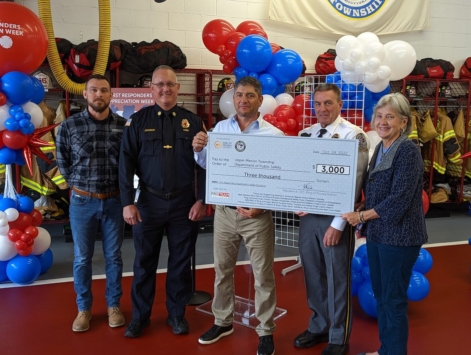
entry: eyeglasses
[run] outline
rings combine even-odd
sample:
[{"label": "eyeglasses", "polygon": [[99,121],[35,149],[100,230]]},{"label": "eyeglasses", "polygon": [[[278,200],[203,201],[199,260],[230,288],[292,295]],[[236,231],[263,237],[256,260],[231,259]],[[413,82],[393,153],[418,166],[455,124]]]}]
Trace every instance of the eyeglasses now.
[{"label": "eyeglasses", "polygon": [[151,85],[153,85],[160,89],[164,88],[165,86],[169,88],[171,88],[175,87],[178,83],[171,82],[163,83],[165,82],[161,82],[157,83],[151,83]]}]

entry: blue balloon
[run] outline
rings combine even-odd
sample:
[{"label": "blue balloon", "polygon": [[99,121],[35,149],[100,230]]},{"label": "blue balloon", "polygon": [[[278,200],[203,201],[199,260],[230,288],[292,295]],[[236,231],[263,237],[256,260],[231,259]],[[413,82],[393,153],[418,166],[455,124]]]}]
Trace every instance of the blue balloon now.
[{"label": "blue balloon", "polygon": [[40,274],[43,274],[48,271],[51,266],[52,266],[53,260],[53,254],[50,248],[47,251],[42,254],[36,256],[39,261],[41,265],[41,270]]},{"label": "blue balloon", "polygon": [[16,155],[16,151],[7,147],[4,147],[0,149],[0,163],[3,164],[13,164],[15,161],[17,156]]},{"label": "blue balloon", "polygon": [[421,248],[419,252],[419,255],[413,267],[413,270],[421,273],[422,274],[426,274],[432,267],[433,263],[433,259],[430,253],[425,249]]},{"label": "blue balloon", "polygon": [[364,111],[364,118],[366,122],[370,123],[372,121],[373,113],[373,108],[366,108],[365,106]]},{"label": "blue balloon", "polygon": [[364,257],[362,256],[367,253],[366,244],[362,244],[355,252],[355,256],[360,258]]},{"label": "blue balloon", "polygon": [[14,162],[14,164],[21,166],[25,165],[26,163],[25,159],[23,155],[23,150],[21,149],[17,149],[19,150],[15,150],[16,154],[16,158]]},{"label": "blue balloon", "polygon": [[352,297],[357,296],[358,292],[359,289],[361,284],[360,283],[356,283],[352,282],[351,285],[351,289]]},{"label": "blue balloon", "polygon": [[359,272],[352,271],[352,283],[358,284],[362,284],[365,281],[361,275],[361,273]]},{"label": "blue balloon", "polygon": [[364,267],[369,267],[368,256],[368,254],[366,253],[364,253],[361,258],[362,259],[362,263]]},{"label": "blue balloon", "polygon": [[41,271],[41,263],[35,255],[23,256],[17,255],[8,262],[6,270],[7,275],[9,279],[13,282],[21,285],[25,285],[33,283],[38,277]]},{"label": "blue balloon", "polygon": [[239,64],[249,72],[261,72],[266,69],[272,59],[272,51],[271,46],[267,39],[259,35],[248,35],[241,40],[238,45],[236,51],[236,57]]},{"label": "blue balloon", "polygon": [[17,208],[17,203],[13,199],[5,197],[4,196],[1,200],[0,198],[0,211],[4,211],[9,208]]},{"label": "blue balloon", "polygon": [[0,283],[3,282],[7,281],[9,280],[7,275],[6,273],[6,269],[8,262],[9,261],[0,261]]},{"label": "blue balloon", "polygon": [[20,127],[20,130],[23,134],[28,135],[33,133],[35,129],[33,123],[29,122],[29,124],[25,127]]},{"label": "blue balloon", "polygon": [[34,91],[34,87],[33,82],[29,76],[25,74],[18,71],[11,71],[2,76],[0,80],[1,86],[3,92],[11,103],[15,105],[21,105],[26,103],[32,99]]},{"label": "blue balloon", "polygon": [[20,105],[11,105],[9,109],[10,116],[15,117],[17,113],[24,113],[23,107]]},{"label": "blue balloon", "polygon": [[271,75],[266,73],[260,75],[258,79],[260,82],[262,86],[262,94],[265,95],[273,95],[278,85],[275,78]]},{"label": "blue balloon", "polygon": [[240,66],[234,69],[234,75],[239,78],[241,78],[247,76],[248,76],[248,71],[244,68]]},{"label": "blue balloon", "polygon": [[376,307],[377,303],[374,297],[374,292],[373,294],[372,286],[370,281],[365,281],[360,287],[358,291],[358,299],[360,304],[362,308],[366,313],[372,317],[377,318],[377,309]]},{"label": "blue balloon", "polygon": [[25,118],[24,119],[24,115],[23,117],[20,121],[19,119],[19,124],[20,128],[24,128],[28,126],[31,122]]},{"label": "blue balloon", "polygon": [[288,49],[282,49],[274,54],[272,59],[267,68],[266,67],[266,72],[274,76],[276,80],[279,84],[287,84],[293,82],[301,75],[303,68],[303,62],[299,54],[292,50]]},{"label": "blue balloon", "polygon": [[383,91],[376,93],[372,93],[373,100],[378,101],[384,96],[390,93],[391,89],[389,84]]},{"label": "blue balloon", "polygon": [[30,197],[26,196],[21,196],[23,197],[19,197],[17,204],[18,204],[17,208],[19,212],[23,212],[29,214],[34,208],[34,202]]},{"label": "blue balloon", "polygon": [[33,76],[30,76],[33,86],[33,94],[30,100],[31,101],[36,104],[38,104],[42,102],[45,96],[45,90],[43,85],[40,80]]},{"label": "blue balloon", "polygon": [[14,119],[18,121],[20,121],[24,119],[25,118],[24,113],[25,112],[16,112],[14,116]]},{"label": "blue balloon", "polygon": [[331,84],[334,83],[335,79],[334,81],[334,75],[332,74],[328,74],[325,79],[325,81],[327,84]]},{"label": "blue balloon", "polygon": [[273,94],[274,98],[275,97],[280,94],[283,93],[285,93],[286,90],[285,85],[278,85]]},{"label": "blue balloon", "polygon": [[370,281],[371,279],[370,271],[370,267],[369,266],[365,266],[362,268],[361,275],[364,280]]},{"label": "blue balloon", "polygon": [[256,72],[249,72],[248,76],[252,77],[256,79],[260,78],[259,77],[258,73]]},{"label": "blue balloon", "polygon": [[10,131],[16,131],[21,128],[17,120],[11,117],[6,119],[4,125],[5,123],[5,128]]},{"label": "blue balloon", "polygon": [[354,256],[351,261],[351,263],[352,271],[357,272],[361,272],[361,271],[363,267],[361,257],[355,256]]},{"label": "blue balloon", "polygon": [[407,292],[408,299],[412,301],[419,301],[425,298],[428,294],[430,290],[430,286],[429,282],[425,276],[419,272],[413,270],[411,276],[410,281]]}]

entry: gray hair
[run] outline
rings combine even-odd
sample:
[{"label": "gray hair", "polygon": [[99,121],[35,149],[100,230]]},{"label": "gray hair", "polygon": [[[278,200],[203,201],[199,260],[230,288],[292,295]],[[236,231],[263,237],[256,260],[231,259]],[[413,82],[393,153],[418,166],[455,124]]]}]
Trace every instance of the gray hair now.
[{"label": "gray hair", "polygon": [[326,83],[322,83],[318,85],[317,85],[314,91],[314,95],[318,92],[322,92],[333,91],[336,96],[337,101],[339,102],[343,101],[341,99],[341,91],[339,87],[335,84]]},{"label": "gray hair", "polygon": [[374,127],[377,110],[386,106],[389,106],[391,110],[395,112],[399,116],[403,119],[407,117],[407,123],[405,128],[402,134],[409,135],[412,130],[412,124],[411,115],[410,104],[408,100],[405,96],[400,93],[391,93],[382,97],[374,108],[373,117],[371,122],[371,126]]}]

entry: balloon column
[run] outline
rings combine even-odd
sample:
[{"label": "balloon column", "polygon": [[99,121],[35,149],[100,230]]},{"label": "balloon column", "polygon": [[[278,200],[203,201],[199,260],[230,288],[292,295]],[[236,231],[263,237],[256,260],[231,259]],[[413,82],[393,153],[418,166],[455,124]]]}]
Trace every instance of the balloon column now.
[{"label": "balloon column", "polygon": [[284,85],[294,81],[301,75],[303,68],[303,62],[298,53],[289,49],[282,49],[277,44],[268,42],[268,37],[261,25],[253,21],[244,21],[235,28],[228,22],[217,18],[207,23],[203,29],[202,36],[204,44],[209,51],[219,55],[220,61],[223,65],[223,71],[228,74],[234,73],[236,80],[246,76],[252,76],[258,79],[262,85],[262,93],[268,95],[275,95],[284,92]]},{"label": "balloon column", "polygon": [[32,175],[32,153],[46,160],[48,160],[39,148],[50,145],[39,138],[56,126],[38,129],[43,120],[43,114],[38,105],[44,98],[44,88],[37,78],[29,76],[44,60],[46,56],[48,43],[46,31],[39,18],[29,9],[19,4],[3,2],[0,5],[0,22],[9,24],[8,29],[0,39],[0,164],[6,164],[6,179],[4,195],[0,195],[0,283],[8,280],[21,284],[27,284],[35,281],[39,274],[46,271],[52,263],[52,253],[49,249],[51,239],[49,233],[39,226],[42,221],[42,214],[34,208],[34,201],[28,197],[16,194],[14,190],[10,164],[27,165]]},{"label": "balloon column", "polygon": [[[371,282],[370,271],[365,243],[357,249],[351,262],[352,295],[357,297],[362,308],[368,315],[377,318],[376,306],[376,302],[372,288]],[[423,275],[430,270],[433,264],[433,260],[431,254],[425,249],[421,248],[416,262],[414,266],[407,291],[408,299],[412,301],[419,301],[423,299],[429,294],[430,288],[429,280]]]}]

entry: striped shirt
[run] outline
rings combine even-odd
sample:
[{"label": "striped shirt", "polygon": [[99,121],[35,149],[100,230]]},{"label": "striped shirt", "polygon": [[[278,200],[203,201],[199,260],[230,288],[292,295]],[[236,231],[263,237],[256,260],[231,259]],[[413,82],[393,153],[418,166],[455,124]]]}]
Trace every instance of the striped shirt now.
[{"label": "striped shirt", "polygon": [[110,115],[102,121],[96,120],[89,114],[88,109],[85,110],[70,117],[61,123],[56,137],[57,161],[60,170],[70,187],[74,186],[79,189],[90,192],[104,193],[118,190],[119,186],[118,162],[121,140],[126,119],[110,111]]}]

